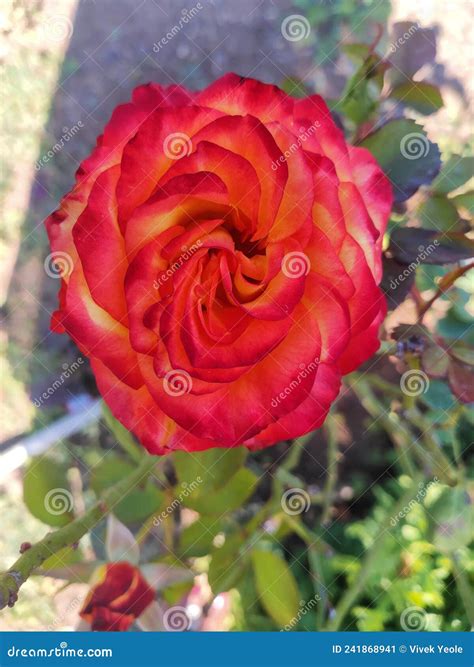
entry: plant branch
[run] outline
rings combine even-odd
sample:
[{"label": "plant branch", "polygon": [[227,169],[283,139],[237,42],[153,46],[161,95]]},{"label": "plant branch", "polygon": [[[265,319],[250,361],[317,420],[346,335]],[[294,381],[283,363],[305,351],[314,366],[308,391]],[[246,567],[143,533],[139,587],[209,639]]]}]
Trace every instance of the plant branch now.
[{"label": "plant branch", "polygon": [[6,572],[0,574],[0,609],[9,606],[13,606],[17,599],[19,590],[36,568],[40,567],[50,556],[65,547],[73,545],[96,525],[102,518],[108,514],[121,499],[153,471],[158,459],[147,455],[127,478],[123,479],[106,491],[101,499],[82,515],[67,525],[53,532],[46,534],[44,538],[26,550]]},{"label": "plant branch", "polygon": [[453,286],[454,282],[468,271],[474,267],[474,262],[469,262],[471,263],[458,267],[444,276],[440,281],[438,289],[432,298],[425,302],[419,307],[418,318],[418,323],[422,323],[425,315],[435,301],[445,293],[449,289]]}]

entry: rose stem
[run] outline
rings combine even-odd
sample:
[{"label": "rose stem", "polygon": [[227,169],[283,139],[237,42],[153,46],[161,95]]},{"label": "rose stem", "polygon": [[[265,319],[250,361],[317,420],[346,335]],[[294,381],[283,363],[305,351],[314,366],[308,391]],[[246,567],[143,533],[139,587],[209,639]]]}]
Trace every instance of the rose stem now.
[{"label": "rose stem", "polygon": [[0,574],[0,609],[13,605],[17,598],[20,587],[39,566],[53,554],[63,548],[74,544],[98,523],[103,517],[107,515],[124,496],[152,472],[159,458],[147,455],[130,475],[106,491],[101,499],[82,515],[67,525],[53,532],[46,534],[44,538],[23,553],[11,567],[5,572]]},{"label": "rose stem", "polygon": [[338,441],[337,422],[337,418],[333,415],[329,415],[324,427],[327,439],[327,472],[326,480],[323,492],[324,500],[320,522],[324,526],[329,523],[331,517],[334,492],[337,480]]}]

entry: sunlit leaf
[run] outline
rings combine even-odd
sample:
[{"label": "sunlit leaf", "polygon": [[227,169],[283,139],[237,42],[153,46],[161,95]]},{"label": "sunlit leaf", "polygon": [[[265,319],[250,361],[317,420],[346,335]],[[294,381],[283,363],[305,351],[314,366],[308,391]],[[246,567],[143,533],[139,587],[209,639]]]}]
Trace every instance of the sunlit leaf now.
[{"label": "sunlit leaf", "polygon": [[281,627],[297,622],[297,617],[300,606],[300,594],[295,580],[287,564],[283,558],[274,552],[256,549],[252,553],[252,562],[258,594],[262,605],[275,622]]},{"label": "sunlit leaf", "polygon": [[211,449],[204,451],[191,453],[178,451],[173,454],[173,459],[179,483],[188,487],[192,485],[196,490],[196,495],[203,493],[207,494],[212,489],[220,489],[243,465],[247,455],[247,450],[241,447],[222,449]]},{"label": "sunlit leaf", "polygon": [[402,83],[394,88],[391,93],[391,97],[425,115],[428,115],[440,109],[443,105],[443,100],[438,87],[432,84],[421,82],[410,81]]},{"label": "sunlit leaf", "polygon": [[208,579],[214,595],[227,591],[235,586],[243,574],[249,562],[249,555],[247,551],[240,552],[244,539],[242,533],[237,533],[227,537],[223,546],[213,550],[208,573]]},{"label": "sunlit leaf", "polygon": [[432,186],[435,191],[439,193],[448,193],[456,189],[465,184],[468,180],[474,176],[474,157],[462,157],[458,155],[453,155],[448,161],[444,163],[442,168],[438,176],[433,182]]},{"label": "sunlit leaf", "polygon": [[226,485],[215,491],[210,491],[205,493],[191,494],[183,497],[183,504],[203,514],[210,515],[219,515],[238,509],[252,494],[256,486],[258,479],[254,473],[245,468],[241,468],[231,478]]},{"label": "sunlit leaf", "polygon": [[67,468],[48,456],[33,457],[26,467],[23,479],[23,495],[24,501],[30,512],[43,523],[56,527],[65,525],[73,519],[73,497],[71,493],[67,476]]}]

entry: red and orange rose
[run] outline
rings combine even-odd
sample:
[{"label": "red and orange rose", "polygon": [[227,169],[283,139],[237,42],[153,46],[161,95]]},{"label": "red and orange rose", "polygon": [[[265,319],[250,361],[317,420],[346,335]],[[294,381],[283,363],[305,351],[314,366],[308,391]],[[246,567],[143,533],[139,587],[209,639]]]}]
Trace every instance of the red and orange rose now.
[{"label": "red and orange rose", "polygon": [[176,449],[193,450],[241,445],[258,448],[301,435],[320,426],[339,391],[341,376],[355,369],[378,349],[378,330],[386,309],[380,289],[382,239],[392,202],[390,185],[369,151],[348,145],[319,95],[296,101],[274,86],[230,74],[197,94],[176,86],[165,88],[152,84],[137,88],[130,103],[117,107],[91,155],[79,168],[76,185],[46,222],[53,255],[70,258],[71,271],[63,272],[59,308],[52,318],[55,331],[68,332],[91,363],[100,391],[113,413],[154,454]]}]

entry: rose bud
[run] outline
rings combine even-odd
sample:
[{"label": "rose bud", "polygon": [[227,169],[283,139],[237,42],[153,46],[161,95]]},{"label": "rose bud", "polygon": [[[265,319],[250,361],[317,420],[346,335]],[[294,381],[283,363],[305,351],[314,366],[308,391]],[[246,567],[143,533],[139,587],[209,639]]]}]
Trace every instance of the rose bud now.
[{"label": "rose bud", "polygon": [[130,626],[154,600],[155,593],[141,574],[139,569],[127,562],[117,562],[108,564],[100,568],[97,575],[98,579],[92,588],[80,612],[80,616],[90,624],[92,631],[126,631]]}]

